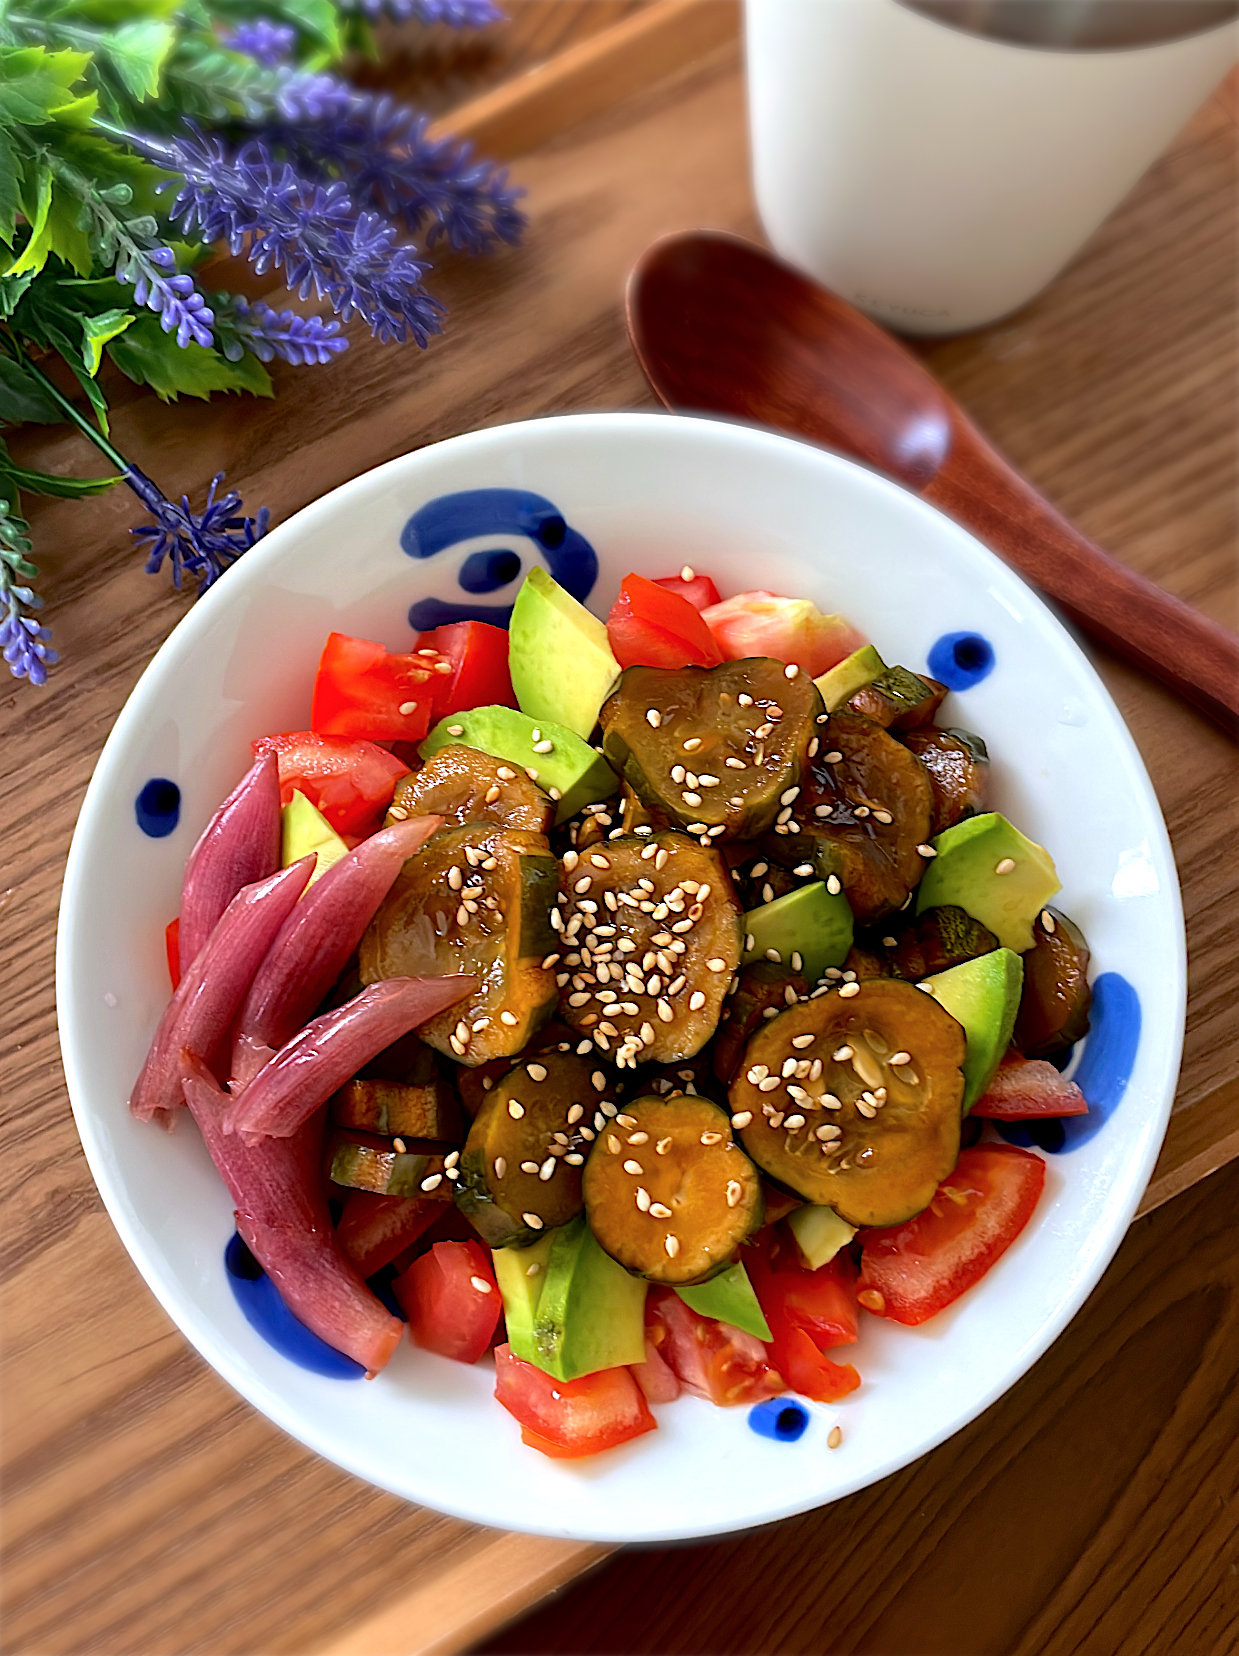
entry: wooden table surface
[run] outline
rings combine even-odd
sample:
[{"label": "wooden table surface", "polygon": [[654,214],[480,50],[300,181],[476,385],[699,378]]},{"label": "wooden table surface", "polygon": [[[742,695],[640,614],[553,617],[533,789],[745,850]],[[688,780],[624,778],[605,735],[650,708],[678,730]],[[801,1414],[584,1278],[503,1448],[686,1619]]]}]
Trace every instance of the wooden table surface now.
[{"label": "wooden table surface", "polygon": [[[92,504],[37,503],[30,512],[61,664],[43,693],[5,680],[0,695],[8,823],[0,883],[2,1228],[0,1477],[4,1523],[0,1599],[6,1652],[104,1656],[461,1649],[602,1553],[500,1536],[401,1503],[316,1460],[235,1397],[172,1328],[123,1252],[90,1180],[70,1118],[56,1046],[52,970],[56,902],[72,825],[95,758],[127,693],[188,602],[145,574],[127,536],[135,503],[120,489]],[[1086,1313],[1009,1397],[935,1455],[849,1502],[743,1540],[623,1558],[571,1591],[564,1610],[513,1632],[493,1649],[977,1651],[1230,1650],[1235,1640],[1233,1547],[1235,1274],[1225,1228],[1239,1192],[1239,1172],[1177,1196],[1239,1152],[1239,859],[1233,857],[1239,754],[1219,730],[1104,655],[1097,662],[1144,755],[1166,814],[1183,882],[1191,969],[1187,1049],[1171,1130],[1145,1205],[1178,1200],[1137,1225]],[[626,0],[524,0],[490,46],[435,38],[433,63],[401,59],[398,77],[443,109],[568,47],[569,57],[460,115],[509,155],[531,198],[528,242],[484,264],[445,264],[435,283],[452,310],[447,335],[424,355],[362,341],[322,373],[276,367],[277,401],[167,405],[117,384],[114,440],[171,493],[199,492],[215,470],[278,519],[374,463],[454,432],[545,412],[652,405],[623,335],[619,295],[630,263],[654,235],[695,225],[758,233],[747,181],[740,68],[730,7],[706,0],[707,24],[655,20]],[[1059,282],[1017,317],[968,338],[926,346],[926,359],[1009,457],[1097,541],[1223,622],[1235,626],[1234,90],[1215,96]],[[66,428],[41,428],[13,445],[54,470],[93,472],[93,458]]]}]

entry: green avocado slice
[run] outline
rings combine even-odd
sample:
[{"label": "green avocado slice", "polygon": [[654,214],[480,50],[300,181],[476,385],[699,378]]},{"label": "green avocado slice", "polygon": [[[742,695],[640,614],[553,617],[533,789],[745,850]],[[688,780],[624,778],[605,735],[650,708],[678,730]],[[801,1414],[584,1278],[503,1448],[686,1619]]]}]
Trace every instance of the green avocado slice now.
[{"label": "green avocado slice", "polygon": [[993,812],[964,819],[932,839],[933,856],[917,889],[916,912],[943,905],[957,905],[996,935],[1000,945],[1020,954],[1034,945],[1032,922],[1061,885],[1052,860],[1047,850],[1024,836],[1003,815]]},{"label": "green avocado slice", "polygon": [[1020,1002],[1024,968],[1020,956],[1008,948],[1001,948],[921,980],[920,987],[932,992],[937,1002],[965,1028],[966,1048],[962,1069],[965,1085],[962,1106],[965,1115],[983,1094],[1008,1047]]},{"label": "green avocado slice", "polygon": [[597,722],[599,710],[621,672],[609,645],[606,627],[539,567],[532,566],[517,596],[509,626],[509,667],[519,708],[538,721],[550,720],[587,739]]},{"label": "green avocado slice", "polygon": [[534,1326],[555,1233],[551,1231],[528,1247],[507,1247],[492,1249],[492,1264],[502,1298],[508,1344],[515,1355],[525,1361],[538,1363],[534,1342]]},{"label": "green avocado slice", "polygon": [[557,1379],[568,1380],[605,1369],[642,1362],[645,1358],[644,1309],[647,1284],[624,1269],[599,1246],[583,1216],[554,1232],[534,1321],[532,1362]]},{"label": "green avocado slice", "polygon": [[536,720],[526,713],[502,706],[485,706],[445,717],[430,732],[417,749],[422,759],[427,761],[442,748],[453,743],[476,748],[523,770],[531,779],[544,787],[556,802],[556,823],[562,823],[584,806],[604,799],[618,792],[619,780],[605,760],[575,732],[548,719]]},{"label": "green avocado slice", "polygon": [[699,1314],[736,1327],[764,1341],[772,1340],[772,1334],[743,1264],[738,1261],[722,1273],[705,1282],[674,1290],[687,1305]]},{"label": "green avocado slice", "polygon": [[827,712],[832,712],[845,705],[851,697],[886,671],[886,665],[877,650],[871,645],[864,645],[816,679],[815,683]]},{"label": "green avocado slice", "polygon": [[830,892],[822,880],[798,888],[745,913],[744,922],[746,943],[742,964],[772,959],[802,972],[809,985],[816,985],[828,967],[841,967],[853,943],[853,915],[843,891]]},{"label": "green avocado slice", "polygon": [[301,790],[294,790],[290,803],[281,809],[281,865],[287,867],[309,854],[316,855],[315,869],[308,883],[312,884],[348,852],[348,847],[315,806]]}]

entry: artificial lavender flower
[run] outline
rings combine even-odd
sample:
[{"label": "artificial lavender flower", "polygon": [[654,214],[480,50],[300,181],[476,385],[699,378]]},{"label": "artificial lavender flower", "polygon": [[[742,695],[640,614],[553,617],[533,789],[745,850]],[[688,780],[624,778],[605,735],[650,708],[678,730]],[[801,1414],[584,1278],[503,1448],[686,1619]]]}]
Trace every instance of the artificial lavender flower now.
[{"label": "artificial lavender flower", "polygon": [[50,631],[38,623],[34,612],[42,607],[42,600],[26,582],[38,575],[37,567],[25,556],[31,549],[25,521],[10,510],[8,501],[0,497],[0,652],[14,677],[27,679],[36,686],[45,684],[47,666],[57,661],[56,652],[49,647]]},{"label": "artificial lavender flower", "polygon": [[157,573],[167,557],[171,561],[174,587],[180,588],[184,570],[199,579],[199,593],[205,590],[267,531],[270,511],[264,506],[255,517],[240,516],[241,497],[231,491],[216,499],[216,490],[225,475],[219,472],[211,482],[203,512],[195,516],[185,495],[179,506],[168,500],[151,480],[131,464],[123,475],[126,481],[150,511],[156,523],[131,530],[136,540],[147,543],[147,573]]},{"label": "artificial lavender flower", "polygon": [[415,249],[398,244],[396,229],[376,214],[358,210],[341,180],[325,185],[301,176],[286,162],[277,162],[260,142],[250,141],[233,155],[221,143],[190,126],[185,134],[166,140],[134,135],[130,141],[149,156],[184,177],[169,216],[202,242],[225,241],[234,255],[244,251],[258,273],[284,268],[288,285],[304,299],[313,293],[326,299],[345,322],[357,313],[379,340],[401,342],[411,336],[423,347],[441,328],[442,305],[425,291],[421,281],[427,266],[417,259]]},{"label": "artificial lavender flower", "polygon": [[345,12],[352,11],[359,12],[372,22],[388,17],[399,22],[414,20],[424,24],[443,23],[455,28],[480,27],[503,19],[503,11],[490,0],[341,0],[340,9]]},{"label": "artificial lavender flower", "polygon": [[251,304],[241,296],[221,295],[217,304],[217,330],[223,355],[234,362],[247,350],[265,363],[277,357],[296,366],[325,364],[349,346],[337,321],[316,316],[305,317],[289,309],[277,311],[261,302]]},{"label": "artificial lavender flower", "polygon": [[444,237],[454,250],[474,254],[488,251],[501,242],[516,243],[527,222],[515,203],[524,191],[509,185],[507,171],[488,161],[474,159],[472,144],[449,136],[435,140],[428,136],[429,117],[394,103],[390,98],[357,91],[329,75],[296,75],[285,76],[276,99],[280,121],[266,123],[258,136],[268,149],[287,158],[301,173],[320,178],[342,177],[359,205],[400,219],[411,235],[429,221],[428,247]]},{"label": "artificial lavender flower", "polygon": [[158,245],[146,248],[131,245],[119,251],[114,271],[117,280],[134,285],[134,300],[158,314],[164,332],[176,332],[178,346],[183,348],[192,342],[208,348],[212,346],[214,315],[188,274],[177,274],[175,256],[170,248]]},{"label": "artificial lavender flower", "polygon": [[266,68],[273,68],[287,62],[296,41],[296,30],[289,25],[278,23],[266,17],[259,17],[238,24],[231,34],[224,37],[223,43],[234,51],[244,54]]}]

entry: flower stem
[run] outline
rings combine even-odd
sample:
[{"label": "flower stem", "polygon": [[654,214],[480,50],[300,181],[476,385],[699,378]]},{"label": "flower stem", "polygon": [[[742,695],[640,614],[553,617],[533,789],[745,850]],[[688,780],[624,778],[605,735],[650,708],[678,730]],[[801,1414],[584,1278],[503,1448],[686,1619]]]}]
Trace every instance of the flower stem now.
[{"label": "flower stem", "polygon": [[18,340],[11,335],[3,335],[4,341],[13,356],[27,374],[37,381],[70,421],[78,427],[122,474],[126,475],[133,469],[130,463],[75,406],[59,389],[49,377],[43,373],[23,350]]}]

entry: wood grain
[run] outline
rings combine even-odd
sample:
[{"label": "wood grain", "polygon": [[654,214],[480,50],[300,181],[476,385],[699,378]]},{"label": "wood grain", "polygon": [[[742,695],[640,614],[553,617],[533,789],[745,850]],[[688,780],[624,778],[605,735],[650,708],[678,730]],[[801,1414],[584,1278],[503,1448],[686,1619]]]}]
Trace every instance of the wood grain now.
[{"label": "wood grain", "polygon": [[475,1647],[475,1656],[740,1656],[756,1651],[801,1656],[1225,1656],[1239,1644],[1239,1260],[1232,1219],[1239,1199],[1239,1168],[1232,1168],[1131,1229],[1105,1279],[1064,1335],[1023,1381],[968,1428],[911,1467],[825,1509],[736,1537],[673,1548],[631,1549],[503,1633]]},{"label": "wood grain", "polygon": [[[455,1636],[513,1612],[523,1572],[531,1600],[566,1566],[548,1542],[502,1542],[499,1597],[487,1597],[498,1536],[403,1504],[318,1461],[238,1400],[180,1339],[131,1266],[102,1210],[76,1142],[58,1063],[51,982],[56,902],[73,821],[102,741],[140,671],[190,601],[144,575],[127,537],[135,503],[120,491],[84,507],[39,502],[30,512],[61,661],[45,694],[3,680],[0,702],[6,829],[0,884],[0,1075],[1,1331],[4,1647],[16,1656],[280,1656],[361,1637],[368,1617],[438,1603],[437,1650],[453,1639],[437,1584],[459,1566],[473,1583]],[[738,53],[729,46],[518,160],[533,220],[528,242],[483,264],[445,263],[435,280],[451,311],[448,334],[423,355],[362,341],[325,374],[277,367],[278,403],[232,398],[165,406],[140,393],[118,403],[118,445],[170,490],[199,494],[215,470],[279,518],[373,464],[453,432],[551,411],[651,405],[624,338],[620,301],[625,272],[653,236],[696,224],[757,233],[748,190]],[[1007,325],[925,349],[926,360],[1015,464],[1102,546],[1222,622],[1234,624],[1234,122],[1220,102],[1208,109],[1051,291]],[[1101,655],[1098,664],[1141,746],[1167,816],[1182,876],[1191,950],[1189,1039],[1172,1130],[1150,1193],[1169,1193],[1235,1151],[1239,965],[1234,838],[1239,759],[1222,734],[1141,675]],[[1116,1396],[1132,1419],[1105,1411],[1092,1439],[1076,1438],[1052,1488],[1037,1480],[1037,1449],[1023,1454],[1029,1525],[1086,1496],[1100,1524],[1123,1469],[1102,1429],[1115,1419],[1139,1433],[1174,1400],[1149,1362],[1163,1347],[1136,1341]],[[884,1526],[879,1496],[853,1580],[880,1549],[900,1555],[899,1578],[932,1568],[926,1541],[967,1503],[959,1485],[940,1499],[924,1478],[916,1504]],[[1163,1591],[1153,1510],[1132,1521],[1145,1552],[1119,1552],[1106,1603]],[[63,427],[20,434],[20,452],[62,472],[91,472],[94,457]],[[1191,1308],[1166,1324],[1211,1377],[1183,1418],[1197,1427],[1226,1400]],[[571,45],[570,13],[591,28],[591,0],[528,14]],[[1190,1465],[1180,1501],[1214,1499],[1230,1464],[1219,1454],[1213,1483]],[[1059,1393],[1038,1368],[1020,1394],[1045,1422]],[[1139,1489],[1165,1488],[1173,1470],[1164,1453]],[[1228,1648],[1204,1622],[1202,1651]],[[710,1594],[708,1569],[692,1594]]]}]

